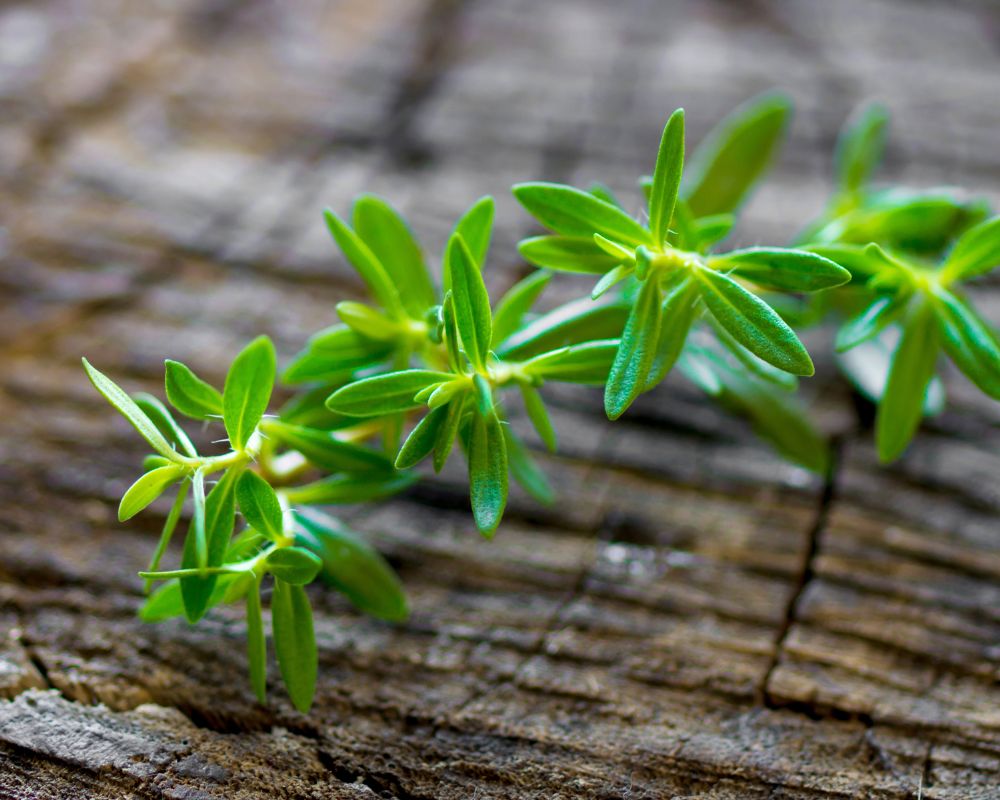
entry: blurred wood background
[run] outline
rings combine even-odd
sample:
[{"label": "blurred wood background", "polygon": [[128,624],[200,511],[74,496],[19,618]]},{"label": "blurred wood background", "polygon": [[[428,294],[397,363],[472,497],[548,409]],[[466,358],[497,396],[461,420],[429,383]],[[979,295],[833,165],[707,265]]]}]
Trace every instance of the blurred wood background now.
[{"label": "blurred wood background", "polygon": [[[494,543],[474,535],[460,470],[429,481],[393,502],[344,511],[396,564],[413,599],[413,620],[398,628],[360,618],[335,593],[313,588],[322,672],[315,711],[299,716],[275,685],[268,708],[255,704],[245,674],[242,612],[225,608],[198,626],[139,623],[140,580],[164,510],[118,525],[116,499],[137,473],[142,444],[87,384],[78,360],[84,354],[131,390],[161,391],[163,357],[180,358],[213,380],[251,335],[270,333],[286,360],[312,331],[333,322],[333,303],[361,291],[320,224],[323,205],[345,212],[356,192],[376,191],[404,210],[431,254],[439,252],[453,219],[480,194],[497,195],[499,225],[487,271],[492,288],[503,289],[525,271],[512,246],[533,228],[507,191],[518,179],[603,180],[638,204],[633,178],[651,169],[660,128],[671,109],[685,105],[692,142],[740,100],[775,86],[791,92],[798,109],[780,164],[746,211],[738,240],[784,243],[824,202],[835,131],[856,102],[881,98],[895,115],[883,178],[921,185],[956,184],[1000,202],[1000,12],[995,0],[776,0],[683,2],[568,0],[256,0],[40,0],[0,5],[0,697],[0,797],[149,798],[742,798],[1000,799],[1000,410],[959,379],[949,382],[951,404],[893,469],[876,466],[865,408],[857,408],[830,366],[828,334],[810,339],[821,370],[806,388],[819,420],[839,441],[839,462],[828,484],[787,464],[680,380],[671,380],[613,426],[602,417],[599,392],[552,392],[561,452],[544,460],[560,492],[552,509],[517,495]],[[986,280],[976,301],[1000,323],[1000,293]],[[569,298],[581,284],[557,279],[544,302]]]}]

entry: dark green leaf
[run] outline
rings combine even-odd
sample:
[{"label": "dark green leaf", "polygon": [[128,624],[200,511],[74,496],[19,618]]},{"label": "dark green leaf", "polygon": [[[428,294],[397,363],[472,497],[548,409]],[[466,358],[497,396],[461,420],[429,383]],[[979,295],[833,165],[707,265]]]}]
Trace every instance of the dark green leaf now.
[{"label": "dark green leaf", "polygon": [[495,412],[487,414],[474,413],[469,444],[468,463],[471,505],[478,531],[491,538],[501,520],[508,496],[508,470],[505,440],[500,421]]},{"label": "dark green leaf", "polygon": [[396,287],[402,303],[412,317],[419,319],[425,311],[436,303],[436,294],[420,248],[411,231],[402,217],[383,200],[373,195],[363,195],[355,201],[353,212],[353,223],[355,231],[368,247]]},{"label": "dark green leaf", "polygon": [[492,320],[489,297],[480,271],[463,239],[458,234],[449,240],[445,256],[446,268],[449,276],[457,328],[467,355],[475,368],[480,371],[485,369],[492,338]]},{"label": "dark green leaf", "polygon": [[884,261],[876,255],[869,253],[865,245],[833,243],[827,244],[808,245],[807,250],[836,263],[850,272],[854,281],[858,283],[863,283],[881,271],[884,267]]},{"label": "dark green leaf", "polygon": [[266,560],[266,569],[278,579],[293,585],[304,585],[309,583],[318,575],[324,563],[315,553],[307,548],[297,547],[278,547],[271,550],[268,554]]},{"label": "dark green leaf", "polygon": [[399,452],[394,466],[398,469],[406,469],[414,466],[432,452],[441,426],[446,420],[448,412],[447,406],[442,406],[432,410],[420,420],[407,438]]},{"label": "dark green leaf", "polygon": [[189,457],[197,457],[197,453],[192,442],[170,413],[166,406],[155,397],[146,393],[136,393],[133,398],[138,406],[154,424],[175,449],[179,448]]},{"label": "dark green leaf", "polygon": [[943,266],[946,280],[953,281],[965,280],[988,272],[1000,264],[1000,217],[994,217],[967,230],[958,240],[948,256]]},{"label": "dark green leaf", "polygon": [[434,470],[439,473],[443,467],[450,453],[461,424],[468,399],[468,395],[464,394],[455,398],[446,406],[448,413],[446,418],[438,430],[438,434],[435,441],[433,462]]},{"label": "dark green leaf", "polygon": [[380,416],[409,410],[420,407],[421,403],[415,401],[414,397],[425,387],[447,381],[455,376],[451,373],[414,369],[390,373],[360,380],[339,389],[328,398],[327,407],[335,412],[358,417]]},{"label": "dark green leaf", "polygon": [[670,117],[662,133],[649,199],[650,228],[655,244],[666,245],[682,175],[684,162],[684,109],[677,109]]},{"label": "dark green leaf", "polygon": [[532,375],[543,380],[554,380],[563,382],[596,385],[602,385],[606,383],[617,352],[619,343],[618,339],[606,339],[562,348],[536,356],[523,364],[524,369]]},{"label": "dark green leaf", "polygon": [[740,206],[750,190],[768,167],[783,137],[791,111],[791,101],[783,94],[769,93],[753,99],[738,108],[717,125],[695,151],[689,162],[682,193],[696,217],[732,212]]},{"label": "dark green leaf", "polygon": [[240,510],[249,525],[272,540],[280,540],[284,535],[283,511],[281,504],[275,491],[264,478],[252,471],[246,471],[239,479],[236,489],[236,496]]},{"label": "dark green leaf", "polygon": [[[295,394],[280,410],[278,417],[282,422],[320,430],[336,430],[357,425],[358,418],[331,412],[326,406],[326,398],[344,383],[326,384],[303,390]],[[267,425],[266,419],[263,426]]]},{"label": "dark green leaf", "polygon": [[636,246],[653,243],[649,231],[617,207],[597,198],[593,195],[570,186],[541,182],[516,184],[512,190],[515,196],[525,209],[545,227],[561,235],[575,237],[591,237],[595,231],[613,240]]},{"label": "dark green leaf", "polygon": [[859,192],[869,180],[882,155],[889,116],[887,109],[879,103],[871,103],[857,110],[844,127],[838,139],[835,156],[835,170],[840,190],[850,194]]},{"label": "dark green leaf", "polygon": [[231,445],[234,450],[244,450],[268,406],[275,378],[276,366],[274,346],[266,336],[260,336],[248,345],[234,360],[227,374],[223,395],[224,421]]},{"label": "dark green leaf", "polygon": [[555,495],[546,477],[521,441],[514,435],[509,426],[503,426],[502,430],[504,434],[510,473],[518,484],[523,488],[537,501],[545,505],[551,504],[555,500]]},{"label": "dark green leaf", "polygon": [[812,361],[796,335],[768,305],[726,276],[709,269],[698,268],[693,273],[700,283],[701,296],[707,308],[719,322],[740,344],[765,361],[792,374],[809,376],[815,372]]},{"label": "dark green leaf", "polygon": [[495,312],[492,327],[492,346],[497,347],[517,330],[526,314],[548,284],[551,277],[550,273],[537,271],[517,283],[500,299]]},{"label": "dark green leaf", "polygon": [[271,608],[274,644],[281,674],[290,698],[296,709],[303,713],[309,712],[314,696],[317,676],[318,658],[313,626],[312,613],[307,594],[302,587],[276,579],[271,601]]},{"label": "dark green leaf", "polygon": [[222,394],[212,386],[198,377],[191,369],[182,363],[167,359],[165,363],[165,389],[168,400],[175,409],[186,416],[197,419],[221,418],[223,411]]},{"label": "dark green leaf", "polygon": [[267,665],[266,644],[264,632],[260,597],[259,593],[260,587],[259,581],[255,581],[253,586],[247,595],[246,604],[247,626],[247,651],[251,684],[259,703],[266,703],[266,679]]},{"label": "dark green leaf", "polygon": [[940,332],[931,305],[923,305],[915,310],[904,323],[902,337],[893,356],[884,393],[879,403],[876,418],[876,439],[879,458],[883,463],[893,461],[906,449],[920,422],[928,386],[934,375],[940,346]]},{"label": "dark green leaf", "polygon": [[324,564],[320,578],[342,593],[362,612],[387,621],[397,622],[404,621],[409,615],[409,606],[399,579],[381,555],[357,534],[348,530],[331,518],[314,511],[305,512],[296,510],[296,520],[299,524],[296,542],[298,546],[307,548],[319,556]]},{"label": "dark green leaf", "polygon": [[299,452],[314,465],[329,472],[392,472],[392,463],[384,455],[369,448],[356,444],[339,440],[335,432],[319,430],[300,426],[291,425],[273,420],[267,420],[263,428],[266,434],[282,444]]},{"label": "dark green leaf", "polygon": [[[166,581],[149,596],[139,611],[139,616],[143,621],[152,623],[183,615],[185,611],[180,582],[177,578]],[[235,574],[219,575],[208,603],[209,608],[225,601],[228,591],[244,576]]]},{"label": "dark green leaf", "polygon": [[682,351],[689,332],[699,312],[697,285],[693,279],[684,278],[668,288],[668,292],[660,314],[660,325],[653,362],[643,391],[648,391],[661,382],[673,367]]},{"label": "dark green leaf", "polygon": [[456,373],[463,372],[463,363],[460,351],[458,330],[455,315],[453,294],[448,290],[442,305],[443,334],[447,352],[449,366]]},{"label": "dark green leaf", "polygon": [[351,504],[372,502],[389,497],[411,486],[417,479],[416,475],[408,473],[395,473],[387,474],[373,473],[358,475],[336,475],[310,483],[285,489],[286,496],[290,504]]},{"label": "dark green leaf", "polygon": [[661,321],[661,308],[662,300],[659,284],[655,277],[651,277],[642,283],[641,289],[627,321],[605,388],[605,410],[610,420],[618,419],[645,387],[657,353],[657,346]]},{"label": "dark green leaf", "polygon": [[453,236],[460,236],[466,244],[478,269],[482,270],[489,246],[494,215],[495,205],[493,198],[489,196],[481,197],[460,219],[453,230]]},{"label": "dark green leaf", "polygon": [[330,209],[325,209],[324,216],[328,227],[335,240],[347,259],[363,279],[374,297],[378,300],[390,315],[397,318],[404,315],[404,309],[396,286],[389,277],[384,267],[366,243]]},{"label": "dark green leaf", "polygon": [[836,263],[812,252],[792,249],[755,247],[731,252],[709,259],[709,266],[715,269],[729,269],[735,274],[763,288],[796,292],[811,292],[834,287],[847,283],[851,278],[851,273]]},{"label": "dark green leaf", "polygon": [[118,511],[118,518],[121,523],[130,519],[149,505],[155,500],[170,486],[183,478],[187,470],[182,465],[170,464],[145,473],[136,481],[129,488],[122,497]]},{"label": "dark green leaf", "polygon": [[846,351],[877,335],[897,319],[906,306],[910,298],[909,293],[898,293],[891,295],[877,296],[862,312],[849,320],[841,327],[837,334],[835,345],[837,352]]},{"label": "dark green leaf", "polygon": [[[878,403],[884,393],[891,362],[893,351],[899,340],[899,326],[889,326],[879,334],[846,352],[837,354],[837,363],[841,370],[859,392],[874,403]],[[940,377],[936,376],[930,381],[923,407],[923,415],[928,416],[936,415],[943,410],[945,403],[945,391]]]},{"label": "dark green leaf", "polygon": [[589,274],[603,274],[617,265],[619,260],[605,252],[602,248],[596,245],[592,236],[581,236],[575,237],[555,235],[535,237],[523,240],[518,245],[518,251],[525,260],[537,267],[565,272]]},{"label": "dark green leaf", "polygon": [[128,394],[93,366],[84,358],[82,362],[90,380],[99,393],[128,421],[159,454],[174,461],[178,460],[178,454],[173,449],[156,426]]},{"label": "dark green leaf", "polygon": [[505,360],[522,360],[563,347],[590,341],[619,337],[630,312],[630,304],[617,298],[594,304],[589,298],[582,298],[561,306],[535,319],[509,338],[498,350],[498,355]]},{"label": "dark green leaf", "polygon": [[1000,400],[1000,343],[991,327],[982,319],[965,299],[940,287],[935,294],[935,312],[940,324],[944,348],[950,358],[969,379],[987,395]]},{"label": "dark green leaf", "polygon": [[556,435],[544,403],[537,389],[526,384],[521,384],[521,389],[527,414],[542,441],[549,450],[554,452],[557,446]]}]

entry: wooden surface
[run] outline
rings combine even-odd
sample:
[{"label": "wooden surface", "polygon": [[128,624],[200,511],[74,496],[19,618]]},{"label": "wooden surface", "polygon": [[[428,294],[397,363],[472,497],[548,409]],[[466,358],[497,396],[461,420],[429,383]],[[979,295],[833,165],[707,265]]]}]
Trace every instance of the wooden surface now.
[{"label": "wooden surface", "polygon": [[[894,111],[887,177],[925,185],[951,182],[1000,201],[1000,15],[993,0],[757,0],[750,2],[363,0],[324,2],[41,0],[0,6],[0,695],[0,796],[20,798],[664,798],[1000,799],[1000,407],[952,379],[950,411],[931,422],[904,461],[887,471],[875,465],[866,409],[856,407],[830,367],[826,335],[811,339],[821,372],[808,386],[818,417],[840,443],[836,470],[826,483],[778,460],[746,430],[673,378],[613,425],[602,418],[598,392],[552,391],[561,453],[545,459],[560,496],[548,510],[518,494],[494,543],[475,537],[458,470],[388,503],[345,511],[396,564],[413,599],[413,620],[396,628],[358,617],[336,594],[313,588],[322,669],[315,711],[300,716],[273,684],[268,708],[254,703],[245,673],[241,612],[225,608],[197,626],[139,623],[140,569],[152,548],[164,509],[119,526],[114,504],[137,470],[142,445],[87,384],[78,361],[83,353],[131,390],[159,390],[163,356],[179,357],[215,380],[241,344],[259,331],[272,335],[285,359],[359,287],[321,228],[323,205],[345,211],[355,192],[374,190],[404,209],[430,251],[437,253],[455,216],[480,194],[497,195],[499,224],[487,280],[502,289],[524,270],[511,245],[532,229],[507,192],[517,179],[604,180],[638,203],[631,181],[650,168],[661,124],[674,106],[685,105],[693,140],[739,100],[777,85],[793,94],[799,110],[778,169],[748,209],[738,239],[782,243],[823,203],[834,131],[855,102],[880,97]],[[1000,323],[1000,294],[986,283],[976,299]],[[581,288],[560,280],[544,301],[553,304]]]}]

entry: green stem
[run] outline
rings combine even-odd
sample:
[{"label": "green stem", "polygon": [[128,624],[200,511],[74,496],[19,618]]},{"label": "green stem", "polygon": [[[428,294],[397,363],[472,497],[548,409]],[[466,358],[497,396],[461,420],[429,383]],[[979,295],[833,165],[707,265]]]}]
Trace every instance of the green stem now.
[{"label": "green stem", "polygon": [[[190,485],[186,479],[179,488],[178,493],[166,519],[159,541],[147,571],[155,573],[168,546],[180,518]],[[144,593],[148,594],[151,587],[151,581],[147,579],[144,584]]]}]

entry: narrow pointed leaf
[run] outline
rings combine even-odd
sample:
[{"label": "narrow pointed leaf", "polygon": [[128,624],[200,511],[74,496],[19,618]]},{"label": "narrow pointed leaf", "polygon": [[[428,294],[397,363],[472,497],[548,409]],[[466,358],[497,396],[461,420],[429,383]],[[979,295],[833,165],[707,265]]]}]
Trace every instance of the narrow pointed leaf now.
[{"label": "narrow pointed leaf", "polygon": [[660,317],[661,321],[652,365],[643,390],[647,391],[660,383],[672,368],[683,350],[689,332],[699,313],[698,295],[697,286],[694,280],[688,278],[682,280],[669,289],[669,293],[663,303]]},{"label": "narrow pointed leaf", "polygon": [[246,471],[240,478],[236,487],[236,496],[239,507],[248,524],[256,530],[275,541],[284,536],[283,511],[276,492],[266,480],[252,471]]},{"label": "narrow pointed leaf", "polygon": [[492,332],[492,346],[497,347],[519,328],[524,317],[547,286],[552,274],[538,270],[515,284],[500,300],[493,315]]},{"label": "narrow pointed leaf", "polygon": [[536,267],[564,272],[590,274],[603,274],[618,264],[619,260],[605,252],[602,248],[596,245],[592,236],[580,236],[576,237],[553,235],[535,237],[523,240],[518,245],[518,251],[524,259]]},{"label": "narrow pointed leaf", "polygon": [[885,107],[877,103],[872,103],[859,109],[847,123],[838,139],[835,156],[835,171],[841,191],[849,193],[857,193],[868,182],[882,155],[889,115]]},{"label": "narrow pointed leaf", "polygon": [[165,388],[167,399],[176,410],[188,417],[202,420],[215,417],[221,417],[223,413],[223,404],[222,395],[217,389],[201,379],[188,367],[182,363],[171,360],[165,360]]},{"label": "narrow pointed leaf", "polygon": [[171,464],[151,471],[144,474],[130,486],[122,498],[118,510],[118,518],[120,522],[126,521],[144,509],[160,496],[167,488],[182,478],[187,471],[183,466]]},{"label": "narrow pointed leaf", "polygon": [[313,626],[312,613],[308,598],[303,587],[275,579],[271,602],[273,637],[280,670],[287,692],[295,708],[304,714],[309,711],[314,696],[317,676],[318,658]]},{"label": "narrow pointed leaf", "polygon": [[234,360],[227,374],[223,395],[224,422],[233,450],[243,450],[247,445],[269,404],[276,373],[276,359],[273,343],[265,336],[260,336],[248,345]]},{"label": "narrow pointed leaf", "polygon": [[508,470],[506,444],[500,421],[495,413],[484,414],[474,413],[469,444],[468,465],[472,511],[478,531],[491,538],[501,520],[507,500],[508,490]]},{"label": "narrow pointed leaf", "polygon": [[417,481],[417,476],[412,473],[372,473],[357,475],[349,474],[332,476],[299,486],[285,488],[285,494],[289,503],[295,505],[322,504],[354,504],[371,502],[387,498],[407,488]]},{"label": "narrow pointed leaf", "polygon": [[946,259],[943,267],[948,280],[959,281],[968,279],[988,272],[1000,264],[1000,217],[994,217],[967,230],[958,240]]},{"label": "narrow pointed leaf", "polygon": [[137,393],[133,398],[138,406],[154,424],[175,449],[180,449],[186,455],[192,458],[198,456],[195,447],[185,432],[179,425],[164,404],[152,395],[145,393]]},{"label": "narrow pointed leaf", "polygon": [[603,385],[607,382],[609,374],[619,348],[619,339],[605,339],[562,348],[538,355],[523,364],[525,371],[539,379],[590,385]]},{"label": "narrow pointed leaf", "polygon": [[677,109],[670,117],[663,131],[655,167],[649,199],[650,229],[656,245],[666,245],[683,170],[684,158],[684,109]]},{"label": "narrow pointed leaf", "polygon": [[262,704],[266,702],[266,681],[267,663],[266,644],[264,632],[260,597],[259,592],[260,588],[259,581],[255,581],[246,598],[247,632],[247,652],[251,685],[258,700]]},{"label": "narrow pointed leaf", "polygon": [[562,305],[528,323],[508,339],[496,352],[500,357],[507,360],[520,360],[570,345],[574,345],[589,341],[619,337],[630,312],[630,305],[626,300],[609,298],[598,304],[585,297]]},{"label": "narrow pointed leaf", "polygon": [[297,451],[313,464],[323,470],[336,473],[341,472],[361,473],[370,472],[391,472],[392,468],[391,461],[383,454],[364,446],[350,442],[341,441],[334,432],[287,424],[272,420],[267,420],[263,428],[266,434],[282,444]]},{"label": "narrow pointed leaf", "polygon": [[393,317],[403,316],[404,310],[397,287],[389,277],[384,267],[364,241],[331,210],[327,209],[324,213],[326,223],[334,239],[348,261],[357,271],[368,287],[372,294]]},{"label": "narrow pointed leaf", "polygon": [[395,468],[400,469],[407,469],[415,465],[432,452],[441,426],[447,418],[448,410],[446,406],[442,406],[431,411],[421,419],[408,436],[398,454],[395,461]]},{"label": "narrow pointed leaf", "polygon": [[755,247],[726,253],[709,260],[709,266],[717,270],[729,271],[761,287],[780,291],[811,292],[840,286],[850,281],[851,273],[834,262],[815,253],[803,250]]},{"label": "narrow pointed leaf", "polygon": [[335,412],[358,417],[378,416],[405,411],[420,407],[421,403],[415,401],[414,397],[425,387],[451,380],[455,374],[425,370],[415,369],[395,372],[364,379],[338,389],[327,399],[327,407]]},{"label": "narrow pointed leaf", "polygon": [[634,265],[630,264],[622,264],[607,272],[595,285],[591,292],[591,299],[596,300],[603,296],[610,288],[634,274]]},{"label": "narrow pointed leaf", "polygon": [[648,230],[617,207],[579,189],[559,184],[536,182],[515,185],[512,190],[520,204],[545,227],[558,234],[574,237],[590,237],[595,233],[599,233],[613,240],[635,246],[652,243],[652,238]]},{"label": "narrow pointed leaf", "polygon": [[293,585],[305,585],[313,581],[323,566],[322,560],[313,552],[306,548],[294,546],[290,547],[276,547],[269,552],[266,558],[265,569],[272,574],[275,578]]},{"label": "narrow pointed leaf", "polygon": [[905,293],[897,293],[892,295],[883,295],[878,297],[859,314],[847,321],[838,331],[835,343],[836,352],[844,352],[876,336],[890,324],[897,320],[911,297]]},{"label": "narrow pointed leaf", "polygon": [[511,430],[509,426],[503,426],[509,470],[511,475],[518,484],[538,502],[548,506],[554,502],[555,494],[546,476],[535,461],[526,447]]},{"label": "narrow pointed leaf", "polygon": [[468,394],[463,394],[453,399],[446,407],[448,413],[438,432],[434,445],[433,465],[435,472],[440,473],[449,456],[460,427],[468,400]]},{"label": "narrow pointed leaf", "polygon": [[[482,270],[487,254],[490,242],[495,206],[493,198],[489,196],[483,196],[459,219],[452,234],[457,235],[463,239],[478,269]],[[447,289],[451,287],[446,283]]]},{"label": "narrow pointed leaf", "polygon": [[638,296],[625,326],[613,365],[610,371],[605,391],[605,410],[610,420],[618,419],[645,387],[656,356],[661,319],[661,296],[659,284],[653,277],[643,282]]},{"label": "narrow pointed leaf", "polygon": [[446,266],[450,279],[457,328],[467,355],[477,371],[485,369],[492,338],[492,320],[489,298],[481,272],[468,248],[460,235],[455,235],[449,241],[445,256]]},{"label": "narrow pointed leaf", "polygon": [[992,328],[982,319],[965,299],[944,289],[939,289],[935,295],[935,311],[941,330],[944,348],[950,358],[969,379],[987,395],[1000,400],[1000,342]]},{"label": "narrow pointed leaf", "polygon": [[541,440],[550,451],[554,452],[557,448],[556,435],[544,403],[536,388],[523,383],[520,388],[523,396],[526,412]]}]

